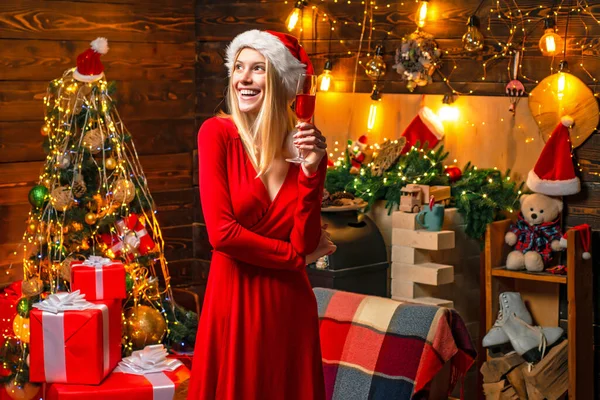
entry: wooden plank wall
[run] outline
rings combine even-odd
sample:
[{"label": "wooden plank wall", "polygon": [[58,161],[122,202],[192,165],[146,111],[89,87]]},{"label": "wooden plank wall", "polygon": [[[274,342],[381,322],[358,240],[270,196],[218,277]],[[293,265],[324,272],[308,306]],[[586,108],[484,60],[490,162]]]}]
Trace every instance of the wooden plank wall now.
[{"label": "wooden plank wall", "polygon": [[108,38],[110,50],[102,59],[107,79],[117,81],[118,110],[125,124],[131,132],[149,183],[149,187],[158,205],[158,216],[166,242],[166,254],[175,284],[202,284],[206,277],[206,272],[195,259],[193,244],[195,219],[201,219],[197,212],[198,195],[193,183],[193,156],[197,126],[195,118],[195,42],[194,3],[186,0],[112,0],[108,3],[100,0],[47,1],[21,0],[8,0],[0,2],[0,225],[0,281],[8,278],[5,273],[7,266],[16,259],[12,255],[25,227],[24,222],[28,212],[27,192],[36,181],[45,156],[41,146],[43,137],[39,134],[43,119],[42,99],[49,81],[62,75],[64,70],[75,65],[77,55],[90,46],[89,42],[100,35]]}]

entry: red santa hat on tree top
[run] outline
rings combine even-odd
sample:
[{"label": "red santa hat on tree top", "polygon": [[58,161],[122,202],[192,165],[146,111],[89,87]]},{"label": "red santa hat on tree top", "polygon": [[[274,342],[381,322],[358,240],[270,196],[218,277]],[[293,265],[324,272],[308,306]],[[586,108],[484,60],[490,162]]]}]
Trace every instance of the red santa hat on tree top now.
[{"label": "red santa hat on tree top", "polygon": [[245,48],[251,48],[261,53],[275,69],[283,81],[289,100],[294,99],[296,92],[300,73],[314,74],[314,72],[312,64],[306,52],[295,37],[291,35],[283,33],[271,31],[250,30],[237,35],[226,49],[226,66],[231,77],[233,66],[239,51]]},{"label": "red santa hat on tree top", "polygon": [[92,82],[98,80],[103,77],[104,67],[100,60],[100,56],[107,53],[109,49],[107,39],[102,37],[99,37],[90,43],[90,48],[86,50],[77,57],[77,66],[73,74],[74,78],[82,82]]},{"label": "red santa hat on tree top", "polygon": [[546,143],[534,168],[529,172],[527,180],[527,185],[532,191],[551,196],[564,196],[578,193],[580,190],[580,182],[578,177],[576,176],[571,153],[571,145],[570,136],[568,128],[572,126],[574,120],[569,116],[565,116],[561,118],[561,122],[555,129]]},{"label": "red santa hat on tree top", "polygon": [[415,117],[407,127],[401,136],[406,137],[406,144],[401,153],[406,153],[419,142],[419,146],[423,147],[427,141],[429,149],[436,146],[440,140],[444,137],[444,126],[439,118],[430,108],[423,106]]}]

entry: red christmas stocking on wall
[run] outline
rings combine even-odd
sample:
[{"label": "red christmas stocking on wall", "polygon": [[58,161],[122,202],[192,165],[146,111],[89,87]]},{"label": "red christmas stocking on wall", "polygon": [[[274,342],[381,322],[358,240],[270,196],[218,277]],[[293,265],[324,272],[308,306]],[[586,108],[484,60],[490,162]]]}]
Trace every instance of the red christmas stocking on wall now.
[{"label": "red christmas stocking on wall", "polygon": [[423,148],[426,142],[428,144],[428,148],[431,149],[435,147],[444,136],[444,128],[442,123],[436,114],[429,107],[421,107],[418,113],[404,131],[401,136],[407,137],[406,144],[402,152],[403,153],[407,152],[419,142],[419,148]]}]

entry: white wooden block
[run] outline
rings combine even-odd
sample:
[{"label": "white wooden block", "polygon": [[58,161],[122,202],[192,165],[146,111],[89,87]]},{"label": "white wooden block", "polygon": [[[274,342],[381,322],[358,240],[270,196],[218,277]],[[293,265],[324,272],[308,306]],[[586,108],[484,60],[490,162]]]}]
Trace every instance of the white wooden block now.
[{"label": "white wooden block", "polygon": [[412,247],[400,246],[392,246],[391,255],[392,253],[391,262],[399,262],[407,264],[417,264],[431,261],[430,252],[427,250],[417,249]]},{"label": "white wooden block", "polygon": [[423,290],[422,286],[417,283],[403,280],[399,279],[391,279],[391,289],[392,297],[399,297],[412,298],[426,296],[427,294],[425,290]]},{"label": "white wooden block", "polygon": [[392,296],[392,299],[397,301],[415,304],[434,305],[434,306],[452,308],[454,307],[454,303],[452,301],[448,300],[431,297],[422,297],[412,298],[396,297]]},{"label": "white wooden block", "polygon": [[441,250],[454,248],[455,244],[455,235],[454,231],[444,231],[434,232],[423,230],[414,231],[394,228],[392,235],[392,245],[411,247],[430,250]]},{"label": "white wooden block", "polygon": [[392,279],[396,279],[415,282],[430,285],[437,286],[454,282],[454,271],[453,266],[449,265],[430,263],[413,264],[397,263],[398,262],[392,264]]},{"label": "white wooden block", "polygon": [[414,230],[419,229],[416,223],[415,218],[417,214],[415,213],[410,213],[401,211],[397,211],[392,213],[392,227],[401,229]]}]

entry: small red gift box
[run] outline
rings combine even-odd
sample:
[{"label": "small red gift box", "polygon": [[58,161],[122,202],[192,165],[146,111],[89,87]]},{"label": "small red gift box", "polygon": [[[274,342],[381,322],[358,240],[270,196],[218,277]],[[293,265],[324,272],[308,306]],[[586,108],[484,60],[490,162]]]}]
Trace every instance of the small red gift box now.
[{"label": "small red gift box", "polygon": [[126,299],[125,270],[123,264],[119,261],[112,261],[107,258],[93,256],[84,262],[78,261],[71,262],[71,290],[74,291],[78,290],[85,295],[86,300],[92,301],[103,300]]},{"label": "small red gift box", "polygon": [[104,400],[108,399],[117,400],[172,400],[177,387],[191,376],[188,368],[182,365],[174,371],[167,371],[145,375],[138,375],[115,372],[111,373],[99,386],[60,384],[49,384],[46,389],[45,400],[79,400],[83,398],[87,400]]},{"label": "small red gift box", "polygon": [[[121,300],[91,303],[86,301],[77,292],[51,295],[43,303],[56,301],[69,296],[80,296],[80,307],[87,307],[82,310],[69,309],[56,312],[33,308],[30,315],[30,381],[35,382],[86,384],[97,385],[111,372],[121,359]],[[41,303],[37,303],[33,307],[38,307]]]}]

